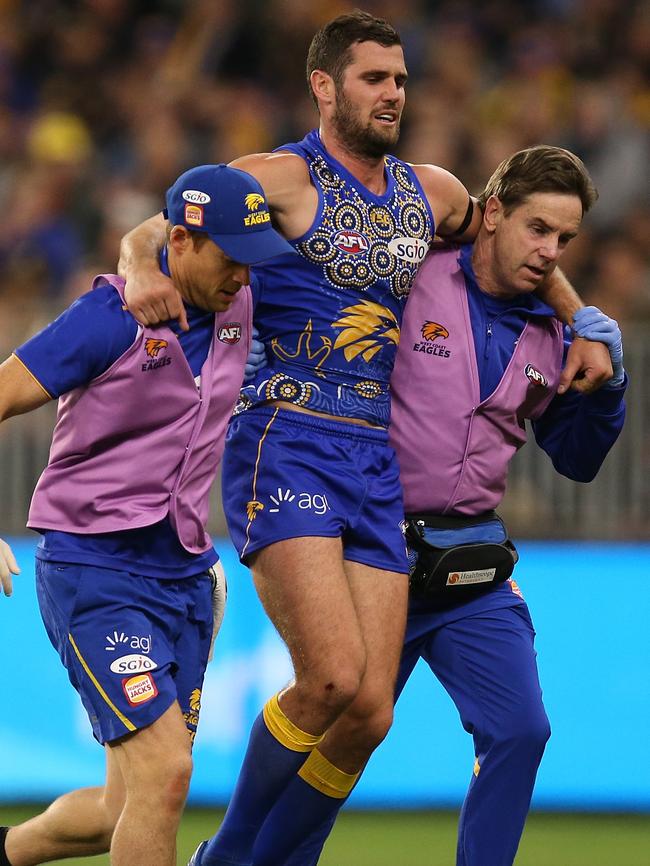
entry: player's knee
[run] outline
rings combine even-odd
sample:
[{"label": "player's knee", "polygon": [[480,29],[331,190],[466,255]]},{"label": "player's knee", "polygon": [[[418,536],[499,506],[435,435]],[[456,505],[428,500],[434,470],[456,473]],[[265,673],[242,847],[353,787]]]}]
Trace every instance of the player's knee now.
[{"label": "player's knee", "polygon": [[151,765],[145,769],[141,768],[135,773],[128,787],[130,793],[151,803],[155,803],[157,809],[169,814],[175,814],[182,810],[188,791],[193,767],[191,755],[184,750],[178,749],[159,754],[157,760],[152,761]]},{"label": "player's knee", "polygon": [[345,657],[326,657],[304,677],[297,677],[298,687],[305,692],[307,698],[313,706],[320,706],[324,714],[332,714],[333,718],[348,708],[356,698],[362,683],[366,665],[365,649],[361,646],[357,652],[353,650]]},{"label": "player's knee", "polygon": [[386,736],[392,724],[393,718],[393,702],[375,703],[361,700],[356,702],[346,715],[343,723],[344,737],[351,745],[369,756],[380,744]]},{"label": "player's knee", "polygon": [[538,711],[526,713],[520,713],[506,721],[494,734],[494,739],[511,749],[528,752],[537,752],[541,755],[551,734],[549,721],[542,707]]},{"label": "player's knee", "polygon": [[314,705],[319,705],[324,713],[336,717],[350,706],[358,693],[362,679],[362,674],[360,670],[354,667],[348,667],[342,670],[325,672],[316,680],[312,683],[310,699]]},{"label": "player's knee", "polygon": [[156,794],[161,809],[170,814],[178,814],[182,811],[188,793],[192,770],[192,760],[190,755],[186,754],[171,755],[166,761],[159,783]]},{"label": "player's knee", "polygon": [[393,719],[393,708],[392,703],[378,709],[367,719],[363,729],[365,733],[365,744],[368,750],[373,750],[379,746],[388,733],[392,725]]}]

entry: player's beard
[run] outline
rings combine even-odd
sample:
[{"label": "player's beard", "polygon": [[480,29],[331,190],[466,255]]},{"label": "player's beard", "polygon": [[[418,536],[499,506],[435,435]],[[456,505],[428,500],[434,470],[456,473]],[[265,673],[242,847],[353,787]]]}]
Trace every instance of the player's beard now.
[{"label": "player's beard", "polygon": [[336,91],[337,96],[336,105],[332,120],[337,136],[343,145],[353,153],[363,158],[378,159],[383,157],[395,147],[399,138],[400,126],[399,120],[393,129],[378,129],[372,126],[371,121],[364,125],[360,119],[353,103],[347,97],[339,86]]}]

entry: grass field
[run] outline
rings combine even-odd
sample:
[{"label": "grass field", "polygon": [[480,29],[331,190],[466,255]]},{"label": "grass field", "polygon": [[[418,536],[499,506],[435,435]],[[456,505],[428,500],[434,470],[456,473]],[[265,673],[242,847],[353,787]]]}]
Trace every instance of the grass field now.
[{"label": "grass field", "polygon": [[[456,815],[451,813],[356,812],[342,814],[321,858],[319,866],[454,866]],[[516,862],[517,866],[650,866],[650,816],[547,814],[532,814],[529,819]],[[184,866],[198,841],[209,836],[218,823],[221,813],[205,810],[189,810],[184,819],[179,838],[178,866]],[[10,808],[0,805],[0,824],[13,824],[38,812],[38,807]],[[108,856],[62,861],[70,866],[108,866]]]}]

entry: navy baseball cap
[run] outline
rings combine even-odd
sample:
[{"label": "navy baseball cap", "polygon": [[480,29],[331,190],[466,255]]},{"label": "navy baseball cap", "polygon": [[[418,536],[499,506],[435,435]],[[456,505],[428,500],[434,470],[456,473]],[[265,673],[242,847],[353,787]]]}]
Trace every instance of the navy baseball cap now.
[{"label": "navy baseball cap", "polygon": [[272,226],[264,191],[256,179],[247,172],[223,164],[196,166],[181,175],[167,191],[164,215],[173,225],[182,225],[192,230],[205,232],[231,259],[243,264],[254,264],[282,254],[295,253],[294,249]]}]

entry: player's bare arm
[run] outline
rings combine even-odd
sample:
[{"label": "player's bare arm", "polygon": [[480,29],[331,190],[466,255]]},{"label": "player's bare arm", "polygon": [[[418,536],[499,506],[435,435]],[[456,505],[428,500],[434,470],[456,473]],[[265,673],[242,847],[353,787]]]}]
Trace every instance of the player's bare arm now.
[{"label": "player's bare arm", "polygon": [[52,398],[43,387],[18,358],[16,355],[12,355],[0,365],[0,422],[8,418],[31,411],[49,402]]},{"label": "player's bare arm", "polygon": [[141,324],[151,326],[177,318],[183,330],[188,330],[185,308],[180,295],[170,278],[164,275],[160,270],[158,256],[165,242],[165,221],[162,214],[157,214],[139,225],[122,238],[120,246],[120,257],[118,265],[118,272],[126,281],[125,296],[129,310]]},{"label": "player's bare arm", "polygon": [[[125,295],[129,309],[141,324],[150,326],[176,318],[183,329],[187,329],[186,313],[180,295],[169,278],[160,272],[158,257],[165,241],[165,221],[159,213],[142,223],[126,235],[121,242],[118,272],[126,281]],[[258,180],[264,189],[274,225],[286,238],[300,237],[311,226],[317,209],[317,194],[310,181],[307,168],[303,160],[292,154],[279,152],[247,155],[232,162],[231,166],[248,172]]]},{"label": "player's bare arm", "polygon": [[433,213],[437,235],[458,242],[470,242],[475,239],[482,221],[482,212],[463,184],[452,174],[443,168],[432,165],[414,165],[413,168],[422,186]]},{"label": "player's bare arm", "polygon": [[235,160],[229,164],[253,175],[263,187],[274,227],[290,240],[302,236],[311,226],[315,217],[318,203],[318,195],[310,180],[308,168],[304,160],[294,153],[280,152],[248,155]]}]

